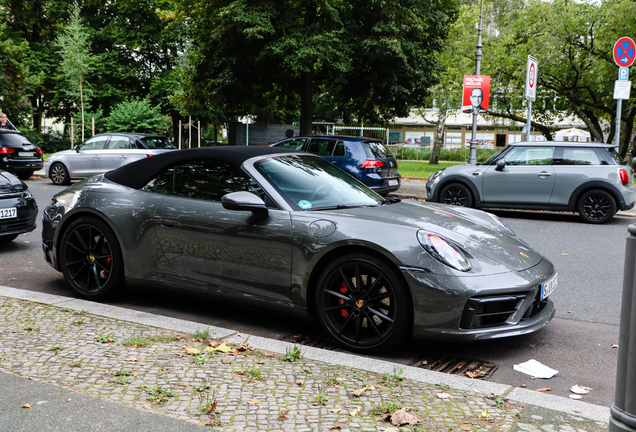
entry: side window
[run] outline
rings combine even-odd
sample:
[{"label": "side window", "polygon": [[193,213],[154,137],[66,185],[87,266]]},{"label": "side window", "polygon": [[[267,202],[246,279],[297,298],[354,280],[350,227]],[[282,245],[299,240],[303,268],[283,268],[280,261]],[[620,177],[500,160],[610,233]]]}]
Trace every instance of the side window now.
[{"label": "side window", "polygon": [[109,136],[101,136],[97,137],[94,137],[88,140],[82,144],[81,145],[80,149],[83,150],[93,150],[104,149],[107,140],[108,140]]},{"label": "side window", "polygon": [[292,149],[298,150],[302,149],[303,146],[306,141],[306,139],[299,138],[297,139],[293,139],[285,141],[275,147]]},{"label": "side window", "polygon": [[151,180],[142,190],[211,201],[220,201],[222,196],[228,193],[239,191],[249,191],[264,199],[265,195],[260,187],[240,168],[229,163],[225,162],[206,160],[198,160],[179,164],[168,169]]},{"label": "side window", "polygon": [[309,152],[319,156],[331,156],[333,152],[336,142],[335,140],[325,139],[311,139],[308,150]]},{"label": "side window", "polygon": [[333,153],[333,156],[344,156],[346,155],[346,151],[344,143],[342,141],[338,141],[336,144],[335,149]]},{"label": "side window", "polygon": [[565,148],[563,151],[562,165],[600,165],[601,161],[594,149],[574,148]]},{"label": "side window", "polygon": [[514,147],[505,157],[506,165],[551,165],[554,152],[554,147]]},{"label": "side window", "polygon": [[113,136],[109,142],[108,144],[108,148],[111,149],[126,149],[130,148],[130,141],[128,137]]}]

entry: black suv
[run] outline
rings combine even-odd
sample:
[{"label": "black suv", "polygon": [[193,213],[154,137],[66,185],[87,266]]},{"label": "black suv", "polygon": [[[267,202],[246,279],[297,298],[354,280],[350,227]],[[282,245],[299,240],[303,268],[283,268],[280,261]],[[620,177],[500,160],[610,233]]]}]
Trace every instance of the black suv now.
[{"label": "black suv", "polygon": [[43,161],[42,150],[30,142],[25,135],[20,132],[11,130],[0,130],[0,169],[8,171],[16,175],[21,179],[26,179],[30,177],[34,171],[42,169],[44,165]]}]

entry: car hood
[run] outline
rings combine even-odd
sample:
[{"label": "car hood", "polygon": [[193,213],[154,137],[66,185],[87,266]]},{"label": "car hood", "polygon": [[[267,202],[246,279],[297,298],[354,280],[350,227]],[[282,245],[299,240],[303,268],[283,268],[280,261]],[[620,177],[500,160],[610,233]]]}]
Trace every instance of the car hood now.
[{"label": "car hood", "polygon": [[532,249],[516,236],[502,228],[484,212],[477,210],[432,203],[411,201],[404,201],[394,204],[375,207],[366,207],[346,209],[337,212],[341,215],[348,215],[356,218],[380,221],[396,226],[402,226],[411,227],[433,233],[451,241],[461,248],[469,252],[473,251],[490,258],[514,271],[523,271],[538,264],[543,259],[542,255]]},{"label": "car hood", "polygon": [[57,152],[54,153],[49,156],[49,159],[58,157],[70,154],[73,154],[78,153],[75,150],[71,149],[67,150],[65,150]]},{"label": "car hood", "polygon": [[13,175],[5,171],[0,171],[0,193],[13,193],[22,192],[27,189],[26,184],[17,178]]}]

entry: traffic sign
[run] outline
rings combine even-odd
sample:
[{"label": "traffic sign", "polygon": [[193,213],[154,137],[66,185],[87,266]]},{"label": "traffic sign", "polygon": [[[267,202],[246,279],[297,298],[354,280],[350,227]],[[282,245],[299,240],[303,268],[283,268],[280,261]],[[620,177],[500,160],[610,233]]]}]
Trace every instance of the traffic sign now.
[{"label": "traffic sign", "polygon": [[629,76],[629,69],[625,67],[620,67],[619,70],[619,74],[618,79],[621,81],[627,81]]},{"label": "traffic sign", "polygon": [[616,43],[613,50],[613,54],[614,60],[619,67],[630,67],[633,63],[636,58],[636,45],[632,39],[628,37],[621,37]]},{"label": "traffic sign", "polygon": [[536,93],[538,74],[538,60],[528,55],[527,64],[526,77],[525,98],[530,101],[535,101],[536,97]]},{"label": "traffic sign", "polygon": [[614,95],[613,99],[622,100],[628,100],[630,97],[631,81],[615,81]]}]

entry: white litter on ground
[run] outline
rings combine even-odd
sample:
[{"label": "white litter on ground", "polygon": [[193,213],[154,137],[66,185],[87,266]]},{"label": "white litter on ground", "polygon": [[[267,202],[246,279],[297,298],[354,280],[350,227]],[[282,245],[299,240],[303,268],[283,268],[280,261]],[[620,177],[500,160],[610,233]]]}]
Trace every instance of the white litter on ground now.
[{"label": "white litter on ground", "polygon": [[513,369],[520,372],[530,376],[543,379],[547,379],[551,378],[558,373],[558,371],[550,368],[533,359],[531,359],[523,363],[513,366]]}]

